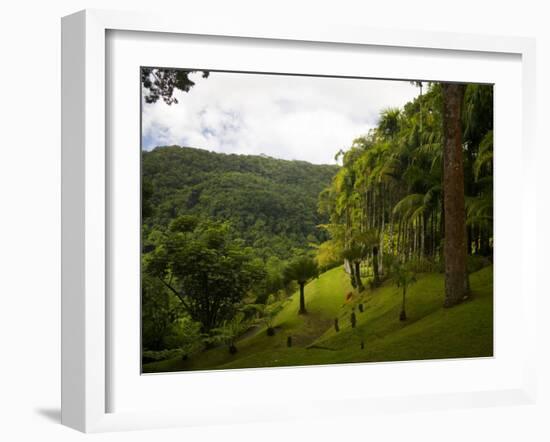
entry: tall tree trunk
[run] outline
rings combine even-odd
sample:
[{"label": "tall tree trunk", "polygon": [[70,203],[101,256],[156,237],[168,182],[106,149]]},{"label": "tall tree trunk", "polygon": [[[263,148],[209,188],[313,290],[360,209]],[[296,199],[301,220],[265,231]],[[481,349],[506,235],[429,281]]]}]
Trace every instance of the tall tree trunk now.
[{"label": "tall tree trunk", "polygon": [[379,237],[380,249],[379,247],[380,255],[380,262],[379,269],[380,273],[384,274],[384,263],[383,265],[384,259],[383,260],[384,252],[384,248],[385,226],[385,201],[384,196],[387,194],[384,190],[384,186],[382,186],[382,190],[381,203],[382,207],[381,214],[381,228],[379,233]]},{"label": "tall tree trunk", "polygon": [[433,258],[438,258],[437,255],[437,245],[442,241],[438,238],[439,234],[437,221],[438,223],[438,217],[436,213],[432,213],[433,223],[432,229],[433,233],[432,254]]},{"label": "tall tree trunk", "polygon": [[299,283],[300,289],[300,303],[299,314],[305,314],[307,313],[305,305],[305,301],[304,290],[305,283]]},{"label": "tall tree trunk", "polygon": [[445,307],[451,307],[461,302],[465,293],[466,267],[467,252],[466,241],[464,188],[464,175],[462,145],[461,110],[465,87],[465,85],[446,83],[442,85],[443,97],[444,172],[444,226],[445,242],[444,247],[445,269]]},{"label": "tall tree trunk", "polygon": [[360,270],[360,261],[356,261],[354,262],[355,270],[355,275],[357,287],[358,291],[361,292],[365,289],[364,288],[361,277]]},{"label": "tall tree trunk", "polygon": [[389,236],[390,250],[390,254],[393,255],[394,255],[394,220],[393,213],[391,213],[390,218]]},{"label": "tall tree trunk", "polygon": [[402,303],[402,307],[400,315],[400,321],[405,321],[407,318],[405,306],[406,302],[406,285],[403,286]]},{"label": "tall tree trunk", "polygon": [[421,216],[420,221],[422,224],[422,228],[420,231],[420,256],[421,258],[425,258],[427,254],[426,251],[426,222],[428,218],[424,212]]},{"label": "tall tree trunk", "polygon": [[374,273],[373,282],[374,286],[377,287],[380,285],[379,270],[379,266],[378,253],[379,251],[377,246],[376,246],[372,248],[373,260],[373,275]]},{"label": "tall tree trunk", "polygon": [[396,253],[397,255],[401,254],[401,243],[402,245],[401,236],[401,219],[399,219],[397,227],[397,236],[396,249]]}]

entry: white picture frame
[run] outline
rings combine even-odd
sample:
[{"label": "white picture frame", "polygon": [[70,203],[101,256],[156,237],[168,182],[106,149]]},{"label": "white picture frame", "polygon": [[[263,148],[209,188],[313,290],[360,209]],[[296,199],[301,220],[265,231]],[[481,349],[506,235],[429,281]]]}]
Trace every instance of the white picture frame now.
[{"label": "white picture frame", "polygon": [[[521,225],[521,241],[517,251],[521,254],[522,271],[517,283],[521,290],[521,327],[525,336],[534,336],[536,311],[535,266],[528,266],[528,258],[535,256],[535,209],[536,205],[534,163],[535,146],[533,135],[535,96],[535,45],[532,39],[407,31],[387,31],[339,26],[307,26],[298,28],[283,24],[250,23],[245,26],[196,20],[182,25],[177,18],[147,14],[86,10],[63,18],[62,25],[62,361],[62,423],[84,432],[194,425],[221,422],[237,422],[332,415],[336,404],[340,414],[363,414],[376,410],[392,411],[532,403],[536,396],[536,379],[535,339],[527,340],[521,358],[521,380],[498,388],[466,390],[452,393],[436,387],[426,394],[379,394],[375,397],[360,393],[352,396],[334,394],[326,399],[312,398],[308,407],[275,404],[261,409],[245,397],[235,397],[232,408],[225,412],[221,408],[196,406],[194,410],[174,406],[160,409],[113,410],[109,403],[110,392],[115,388],[110,375],[114,358],[109,338],[109,329],[113,320],[107,290],[109,286],[109,245],[116,231],[107,227],[113,200],[108,183],[110,170],[106,121],[111,117],[106,76],[108,49],[106,37],[109,32],[151,32],[166,36],[185,35],[264,40],[285,42],[286,46],[301,43],[338,45],[336,50],[354,47],[399,48],[403,51],[422,49],[436,55],[468,53],[481,60],[492,53],[516,57],[520,62],[521,76],[520,148],[512,153],[522,159],[524,185],[520,195],[524,209],[517,220]],[[257,388],[265,384],[267,379],[276,386],[282,371],[249,371]],[[328,378],[340,372],[355,376],[361,365],[352,368],[336,366],[317,371]],[[216,373],[216,381],[219,386],[229,377],[234,381],[241,382],[247,371]],[[300,377],[300,369],[285,376],[285,382],[293,382],[290,377]],[[168,387],[176,378],[162,380]]]}]

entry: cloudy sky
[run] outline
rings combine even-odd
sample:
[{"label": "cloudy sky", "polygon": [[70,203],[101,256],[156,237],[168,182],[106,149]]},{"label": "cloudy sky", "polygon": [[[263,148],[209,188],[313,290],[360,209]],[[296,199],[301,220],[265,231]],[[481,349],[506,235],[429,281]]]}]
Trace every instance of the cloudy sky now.
[{"label": "cloudy sky", "polygon": [[381,110],[390,107],[400,107],[419,94],[418,88],[405,81],[330,78],[211,72],[207,79],[203,79],[199,73],[189,76],[197,84],[187,93],[176,91],[179,104],[167,105],[161,100],[153,104],[143,103],[142,126],[142,147],[147,150],[163,145],[177,145],[201,148],[217,152],[247,154],[263,154],[277,158],[302,160],[319,164],[333,164],[335,152],[350,146],[353,139],[363,134],[376,125]]}]

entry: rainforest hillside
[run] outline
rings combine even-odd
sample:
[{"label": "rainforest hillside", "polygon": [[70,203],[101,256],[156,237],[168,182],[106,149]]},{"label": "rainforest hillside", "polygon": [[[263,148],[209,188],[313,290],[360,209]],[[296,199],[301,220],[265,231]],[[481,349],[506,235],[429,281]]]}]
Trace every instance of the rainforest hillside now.
[{"label": "rainforest hillside", "polygon": [[335,165],[317,165],[301,161],[289,161],[269,157],[216,153],[205,150],[178,146],[168,146],[142,152],[143,202],[143,228],[167,226],[171,220],[181,215],[195,215],[220,221],[228,221],[235,236],[244,239],[246,245],[254,247],[256,254],[264,257],[273,256],[288,258],[294,249],[304,249],[311,243],[319,243],[326,240],[326,233],[315,227],[327,221],[326,216],[319,214],[317,208],[319,193],[330,184],[332,178],[339,168]]}]

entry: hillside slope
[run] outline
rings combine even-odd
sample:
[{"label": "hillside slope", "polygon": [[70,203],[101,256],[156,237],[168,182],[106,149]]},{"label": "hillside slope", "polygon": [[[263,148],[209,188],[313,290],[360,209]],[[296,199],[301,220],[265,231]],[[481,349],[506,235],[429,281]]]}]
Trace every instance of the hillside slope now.
[{"label": "hillside slope", "polygon": [[338,167],[334,165],[316,165],[301,161],[289,161],[260,156],[224,154],[186,147],[170,146],[157,148],[149,152],[142,152],[143,200],[143,222],[145,226],[165,226],[178,215],[193,214],[230,222],[237,236],[243,239],[257,250],[259,255],[268,257],[274,255],[284,259],[291,256],[293,248],[304,248],[312,241],[323,241],[327,235],[315,226],[328,221],[319,215],[317,209],[319,193],[328,186]]},{"label": "hillside slope", "polygon": [[[347,277],[341,267],[330,270],[308,284],[305,291],[308,315],[298,316],[298,294],[294,294],[289,302],[276,318],[276,336],[268,337],[263,328],[237,342],[238,354],[229,355],[226,348],[217,348],[195,356],[186,361],[170,360],[144,365],[144,372],[303,365],[355,362],[361,361],[365,362],[468,357],[487,357],[493,355],[493,326],[492,265],[471,275],[472,299],[452,309],[442,309],[444,290],[443,274],[422,274],[411,288],[407,300],[407,312],[409,319],[405,322],[398,321],[401,298],[400,293],[395,286],[388,283],[373,291],[368,290],[359,297],[355,295],[351,300],[346,300],[346,294],[351,291]],[[357,328],[351,328],[350,316],[353,307],[357,317]],[[287,348],[287,336],[292,336],[293,347]],[[334,326],[335,317],[339,320],[340,331],[336,332]],[[357,306],[363,304],[363,313]]]}]

